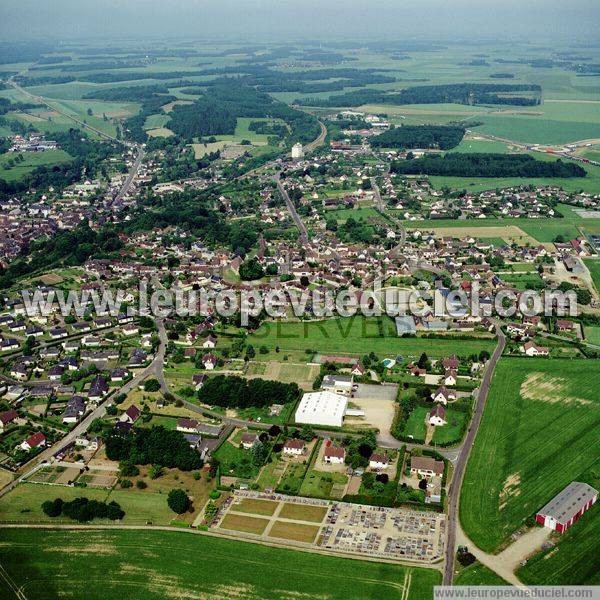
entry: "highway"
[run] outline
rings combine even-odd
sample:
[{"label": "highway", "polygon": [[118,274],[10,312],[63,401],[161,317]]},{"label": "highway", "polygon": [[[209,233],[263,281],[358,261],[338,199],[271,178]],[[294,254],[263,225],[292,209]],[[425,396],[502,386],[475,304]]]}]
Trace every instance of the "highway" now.
[{"label": "highway", "polygon": [[470,425],[459,453],[454,469],[454,473],[448,491],[448,525],[443,585],[452,585],[456,538],[456,530],[458,515],[458,507],[461,487],[467,462],[482,418],[492,378],[496,365],[504,350],[506,342],[506,338],[497,322],[496,329],[498,337],[498,343],[486,367],[482,381],[477,395],[475,407]]}]

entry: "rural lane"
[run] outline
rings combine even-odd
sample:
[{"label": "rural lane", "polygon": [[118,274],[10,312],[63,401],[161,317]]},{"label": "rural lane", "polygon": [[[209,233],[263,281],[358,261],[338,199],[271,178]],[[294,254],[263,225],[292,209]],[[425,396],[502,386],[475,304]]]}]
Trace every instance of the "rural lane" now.
[{"label": "rural lane", "polygon": [[486,367],[477,397],[472,419],[455,465],[453,477],[448,492],[448,527],[443,585],[452,585],[457,528],[459,496],[466,466],[483,414],[491,382],[497,363],[505,349],[506,338],[497,322],[496,329],[498,337],[498,343]]}]

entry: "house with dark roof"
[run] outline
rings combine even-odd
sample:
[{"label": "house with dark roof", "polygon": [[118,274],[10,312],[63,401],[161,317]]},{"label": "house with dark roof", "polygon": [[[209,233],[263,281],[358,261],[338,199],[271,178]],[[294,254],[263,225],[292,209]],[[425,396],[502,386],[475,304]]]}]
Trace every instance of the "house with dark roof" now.
[{"label": "house with dark roof", "polygon": [[344,464],[346,455],[346,450],[342,447],[337,447],[330,444],[324,449],[323,454],[323,462],[326,464]]},{"label": "house with dark roof", "polygon": [[18,418],[18,414],[16,410],[13,409],[0,413],[0,432],[3,432],[7,426],[11,423],[15,422]]},{"label": "house with dark roof", "polygon": [[119,422],[124,423],[134,424],[139,418],[141,414],[141,410],[135,405],[131,405],[120,417]]},{"label": "house with dark roof", "polygon": [[109,388],[108,384],[102,375],[98,375],[91,383],[89,391],[88,396],[90,400],[97,401],[101,400],[108,392]]},{"label": "house with dark roof", "polygon": [[70,398],[65,407],[62,417],[62,422],[69,424],[78,422],[83,414],[85,413],[86,405],[84,398],[81,396],[75,395]]}]

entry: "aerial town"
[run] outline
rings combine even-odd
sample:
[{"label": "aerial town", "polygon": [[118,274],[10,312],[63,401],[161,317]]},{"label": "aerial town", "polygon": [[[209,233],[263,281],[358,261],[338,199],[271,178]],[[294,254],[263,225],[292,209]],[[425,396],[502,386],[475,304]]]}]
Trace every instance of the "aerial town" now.
[{"label": "aerial town", "polygon": [[3,597],[292,598],[433,597],[434,588],[454,586],[598,586],[598,390],[600,381],[600,116],[595,77],[600,73],[597,46],[491,42],[471,45],[397,40],[384,42],[320,43],[159,42],[0,43],[0,588]]}]

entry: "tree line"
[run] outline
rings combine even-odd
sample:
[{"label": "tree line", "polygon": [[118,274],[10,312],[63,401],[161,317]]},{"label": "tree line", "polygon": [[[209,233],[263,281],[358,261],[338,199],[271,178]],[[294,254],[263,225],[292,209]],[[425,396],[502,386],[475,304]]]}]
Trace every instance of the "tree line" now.
[{"label": "tree line", "polygon": [[[364,104],[388,104],[392,105],[417,104],[454,103],[471,105],[476,104],[500,104],[530,106],[541,104],[541,86],[534,84],[514,84],[492,83],[481,84],[469,83],[417,86],[392,92],[370,88],[357,90],[324,98],[306,98],[296,99],[294,103],[302,105],[328,107],[351,106],[360,106]],[[528,92],[532,95],[507,95],[519,92]]]},{"label": "tree line", "polygon": [[405,125],[400,127],[396,127],[372,138],[370,141],[371,146],[376,147],[401,148],[436,148],[444,150],[450,149],[456,147],[462,140],[465,133],[465,128],[458,126],[424,125],[417,126]]},{"label": "tree line", "polygon": [[130,461],[135,464],[154,464],[169,468],[177,468],[183,471],[188,471],[202,467],[202,460],[198,452],[191,448],[182,433],[174,430],[168,430],[161,426],[154,426],[150,428],[138,428],[125,436],[115,433],[109,434],[105,439],[106,456],[109,460],[120,461]]},{"label": "tree line", "polygon": [[258,378],[249,380],[236,376],[216,375],[206,381],[198,393],[199,400],[207,405],[231,408],[263,407],[273,404],[283,404],[296,401],[300,394],[300,389],[296,383],[287,384]]},{"label": "tree line", "polygon": [[404,174],[421,174],[441,176],[480,177],[512,177],[535,178],[543,177],[562,178],[584,177],[588,174],[582,167],[574,163],[563,161],[559,159],[553,162],[537,160],[526,154],[460,153],[451,153],[443,156],[437,155],[427,155],[417,159],[397,161],[393,162],[390,169],[393,173]]}]

